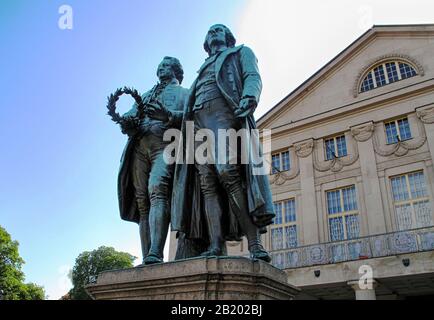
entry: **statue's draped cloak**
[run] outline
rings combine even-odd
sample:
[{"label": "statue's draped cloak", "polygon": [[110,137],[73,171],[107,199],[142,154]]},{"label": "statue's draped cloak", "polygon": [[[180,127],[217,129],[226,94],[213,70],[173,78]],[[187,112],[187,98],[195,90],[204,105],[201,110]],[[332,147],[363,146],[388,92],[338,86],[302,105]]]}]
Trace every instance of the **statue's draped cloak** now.
[{"label": "statue's draped cloak", "polygon": [[[216,83],[229,106],[236,110],[242,97],[253,97],[258,102],[262,87],[262,84],[257,65],[257,60],[251,49],[243,45],[227,49],[220,54],[216,60],[215,67]],[[200,182],[194,164],[182,164],[176,163],[175,170],[172,195],[171,214],[172,231],[180,231],[185,233],[187,238],[194,239],[207,239],[202,195],[200,189]],[[253,175],[252,159],[248,164],[241,165],[243,181],[248,201],[248,211],[254,222],[259,227],[261,232],[266,232],[265,226],[271,224],[274,216],[272,197],[268,179],[268,175]],[[228,213],[223,218],[223,225],[226,240],[241,240],[242,233],[236,218],[229,205],[225,191],[221,190],[218,194],[220,195],[224,213]],[[183,155],[177,155],[185,161],[186,157],[185,151],[186,145],[186,121],[193,121],[192,109],[194,104],[197,78],[191,87],[190,94],[184,112],[184,119],[182,126],[183,147],[178,150]],[[241,120],[243,129],[256,129],[256,123],[252,114]],[[249,157],[252,153],[248,151]]]},{"label": "statue's draped cloak", "polygon": [[[141,138],[140,134],[137,134],[129,138],[123,152],[120,163],[120,167],[118,177],[118,200],[121,218],[124,220],[138,223],[140,219],[139,211],[138,211],[131,174],[131,168],[132,158],[134,155],[134,150],[137,140]],[[170,110],[177,114],[178,116],[182,114],[188,95],[188,89],[181,87],[175,79],[173,83],[169,84],[163,91],[159,100]],[[134,104],[131,110],[124,115],[134,116],[137,112],[137,104]],[[146,123],[148,126],[160,122],[164,128],[164,124],[157,120],[146,119]],[[151,90],[142,95],[142,99],[145,100],[149,94],[150,95],[152,90]],[[149,199],[147,199],[148,203],[149,206]]]}]

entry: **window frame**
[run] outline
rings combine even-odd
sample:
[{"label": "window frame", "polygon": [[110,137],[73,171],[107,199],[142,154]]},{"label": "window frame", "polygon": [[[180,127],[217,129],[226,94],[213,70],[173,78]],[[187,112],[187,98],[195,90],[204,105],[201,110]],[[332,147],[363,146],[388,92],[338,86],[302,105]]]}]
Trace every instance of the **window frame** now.
[{"label": "window frame", "polygon": [[[352,184],[328,190],[325,191],[325,195],[326,213],[328,230],[329,240],[332,242],[344,241],[348,240],[352,240],[360,238],[361,224],[361,218],[357,191],[356,184]],[[344,211],[344,203],[343,190],[351,188],[354,187],[355,194],[355,198],[357,209],[355,210]],[[343,232],[344,235],[343,239],[333,240],[332,239],[330,220],[336,218],[340,217],[342,218]],[[346,220],[346,216],[353,216],[357,215],[358,219],[358,223],[359,235],[355,238],[349,238],[347,229]],[[341,212],[335,213],[329,213],[329,208],[328,193],[333,192],[337,192],[335,191],[339,191],[340,203],[341,208]]]},{"label": "window frame", "polygon": [[[277,251],[291,249],[295,248],[299,246],[299,230],[297,224],[297,214],[296,197],[290,198],[274,202],[274,204],[281,204],[281,212],[282,222],[278,224],[273,223],[270,225],[269,234],[270,247],[270,251]],[[293,226],[295,227],[296,243],[296,247],[286,247],[286,241],[285,235],[286,235],[285,231],[287,227],[291,227]],[[272,235],[274,229],[282,229],[282,241],[283,241],[281,249],[273,249],[273,242]],[[285,202],[290,202],[288,201],[293,201],[294,205],[294,209],[295,221],[286,221],[285,208]]]},{"label": "window frame", "polygon": [[[416,216],[416,211],[414,205],[421,202],[428,201],[431,207],[431,226],[433,225],[432,210],[432,202],[430,196],[428,185],[426,179],[425,170],[422,169],[394,175],[388,177],[390,190],[390,196],[391,196],[394,215],[394,219],[397,231],[411,230],[412,229],[418,228],[418,222]],[[417,173],[422,173],[425,181],[425,196],[416,198],[413,198],[410,184],[409,175]],[[397,206],[407,205],[409,204],[411,208],[411,229],[401,229],[400,227],[399,218],[396,209]],[[407,193],[410,198],[403,200],[395,200],[394,194],[394,190],[392,180],[399,177],[405,177],[405,184]],[[421,227],[427,227],[426,225]]]},{"label": "window frame", "polygon": [[[389,145],[395,144],[399,142],[400,141],[407,141],[413,139],[412,130],[411,131],[410,121],[408,117],[409,116],[402,116],[402,117],[391,119],[392,120],[383,121],[383,126],[386,140],[386,144]],[[393,142],[388,142],[388,138],[386,124],[391,124],[389,123],[394,123],[399,139],[399,141]],[[406,119],[407,120],[409,132],[410,132],[410,138],[404,139],[402,139],[401,129],[400,128],[398,122],[399,121],[405,120]]]},{"label": "window frame", "polygon": [[[395,60],[385,60],[381,62],[375,64],[370,67],[368,71],[365,72],[361,78],[358,88],[358,92],[359,94],[367,92],[377,88],[380,88],[388,85],[394,83],[417,76],[419,74],[418,69],[413,63],[406,61],[397,59]],[[407,65],[413,69],[415,73],[414,75],[407,77],[403,77],[401,71],[400,64],[404,64]],[[378,85],[374,69],[380,68],[381,66],[384,74],[385,84]],[[393,77],[389,78],[388,70],[386,64],[392,64],[392,62],[395,66],[395,70],[398,76],[398,80],[393,80]],[[372,81],[373,88],[365,89],[364,82],[370,73]]]},{"label": "window frame", "polygon": [[[292,170],[291,169],[291,155],[289,150],[290,149],[278,152],[276,152],[271,154],[271,175],[276,174],[280,172],[284,172]],[[278,155],[279,157],[279,166],[278,171],[274,172],[275,169],[273,165],[273,157]],[[288,153],[288,169],[283,170],[283,155],[284,153]]]},{"label": "window frame", "polygon": [[[334,159],[334,157],[330,158],[331,159],[328,158],[327,145],[327,141],[333,140],[333,145],[334,149],[333,152],[337,159],[338,158],[342,158],[348,156],[348,148],[347,144],[346,137],[345,133],[337,135],[336,135],[329,137],[323,139],[324,147],[324,158],[326,161],[330,161]],[[338,147],[337,138],[340,138],[343,137],[345,142],[345,149],[346,153],[343,155],[339,155],[338,151],[339,151]]]}]

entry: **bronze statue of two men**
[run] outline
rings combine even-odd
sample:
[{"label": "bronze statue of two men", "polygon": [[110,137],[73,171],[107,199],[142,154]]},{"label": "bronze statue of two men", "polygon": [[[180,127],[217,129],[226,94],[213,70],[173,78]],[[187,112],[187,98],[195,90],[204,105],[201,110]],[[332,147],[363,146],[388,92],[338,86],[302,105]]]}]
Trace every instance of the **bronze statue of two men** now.
[{"label": "bronze statue of two men", "polygon": [[[145,104],[145,117],[138,122],[134,120],[138,112],[137,103],[124,117],[125,121],[121,123],[122,131],[130,136],[122,157],[118,183],[118,193],[121,216],[125,220],[138,222],[139,226],[144,264],[163,262],[163,250],[169,227],[178,234],[178,246],[176,259],[198,256],[226,256],[226,241],[239,241],[246,235],[251,258],[270,262],[271,258],[262,245],[260,237],[274,217],[272,198],[267,175],[253,174],[253,163],[241,161],[239,144],[235,153],[229,152],[230,146],[227,140],[219,141],[219,130],[246,130],[257,129],[253,114],[258,103],[262,87],[256,58],[251,49],[243,45],[235,46],[236,41],[230,30],[224,25],[218,24],[210,27],[203,46],[209,56],[202,65],[190,90],[180,87],[183,77],[182,66],[176,58],[165,57],[158,67],[159,84],[141,97]],[[207,155],[214,160],[219,153],[225,153],[227,161],[191,162],[181,161],[170,165],[165,157],[166,147],[172,142],[162,137],[167,129],[180,129],[183,142],[177,152],[184,156],[187,152],[186,131],[189,122],[193,123],[195,133],[205,129],[215,136],[215,140]],[[200,147],[198,141],[193,141],[195,150]]]}]

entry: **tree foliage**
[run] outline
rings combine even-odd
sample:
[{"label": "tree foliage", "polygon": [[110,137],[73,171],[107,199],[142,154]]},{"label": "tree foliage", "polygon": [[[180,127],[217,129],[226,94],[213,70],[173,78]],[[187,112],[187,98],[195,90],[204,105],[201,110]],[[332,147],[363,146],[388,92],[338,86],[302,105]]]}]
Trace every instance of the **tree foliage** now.
[{"label": "tree foliage", "polygon": [[0,291],[1,299],[10,300],[42,300],[46,296],[43,288],[33,283],[24,283],[25,276],[21,269],[25,261],[20,257],[18,249],[19,243],[13,240],[10,235],[4,228],[0,226]]},{"label": "tree foliage", "polygon": [[133,263],[136,257],[126,252],[119,252],[114,249],[115,248],[102,246],[97,249],[92,251],[85,251],[78,256],[72,271],[71,278],[73,286],[68,295],[70,299],[77,300],[82,300],[91,299],[85,290],[85,286],[98,276],[98,274],[104,271],[118,269],[123,269],[133,267]]}]

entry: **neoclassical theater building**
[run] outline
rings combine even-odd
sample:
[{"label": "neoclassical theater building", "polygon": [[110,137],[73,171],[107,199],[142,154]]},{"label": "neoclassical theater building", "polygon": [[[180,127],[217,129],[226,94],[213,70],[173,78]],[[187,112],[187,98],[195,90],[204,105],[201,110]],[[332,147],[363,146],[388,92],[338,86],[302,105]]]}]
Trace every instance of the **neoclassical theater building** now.
[{"label": "neoclassical theater building", "polygon": [[[405,299],[434,296],[434,168],[434,25],[396,25],[374,26],[288,95],[256,122],[260,129],[271,129],[270,180],[276,214],[274,223],[263,237],[263,242],[272,255],[273,265],[284,270],[290,283],[303,289],[299,298],[310,299]],[[245,241],[241,243],[228,243],[229,253],[235,255],[249,255]],[[176,241],[172,233],[170,247],[170,258],[174,256]]]}]

